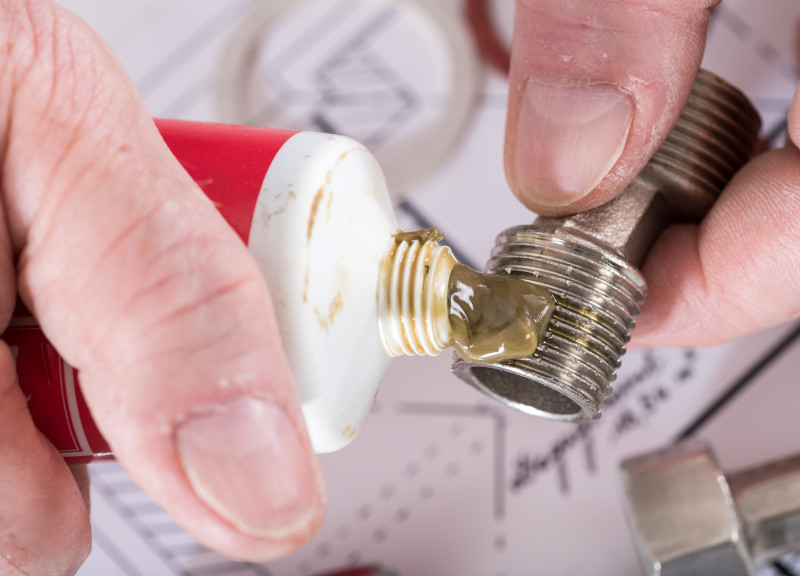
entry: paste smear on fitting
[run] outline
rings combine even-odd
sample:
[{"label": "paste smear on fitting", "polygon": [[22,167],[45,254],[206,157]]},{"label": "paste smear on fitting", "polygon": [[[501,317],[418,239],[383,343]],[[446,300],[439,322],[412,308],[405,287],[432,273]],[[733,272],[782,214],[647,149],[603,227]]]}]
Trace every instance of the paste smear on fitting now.
[{"label": "paste smear on fitting", "polygon": [[480,273],[456,262],[450,248],[437,244],[444,238],[437,228],[412,232],[398,232],[385,260],[378,298],[381,315],[380,329],[386,350],[392,355],[434,355],[452,345],[461,357],[472,363],[483,364],[520,358],[531,355],[542,340],[555,307],[555,300],[547,290],[518,278]]},{"label": "paste smear on fitting", "polygon": [[461,264],[456,264],[451,272],[448,291],[448,311],[454,347],[462,358],[474,363],[488,363],[525,357],[533,354],[544,337],[551,316],[555,308],[555,301],[547,290],[514,277],[481,273]]}]

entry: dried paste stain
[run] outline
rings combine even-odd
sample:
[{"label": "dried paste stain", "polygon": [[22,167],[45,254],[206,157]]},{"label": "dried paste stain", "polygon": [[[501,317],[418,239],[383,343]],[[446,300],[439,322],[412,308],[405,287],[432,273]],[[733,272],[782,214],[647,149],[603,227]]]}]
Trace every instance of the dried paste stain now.
[{"label": "dried paste stain", "polygon": [[333,194],[331,193],[330,193],[327,200],[326,205],[326,215],[328,219],[329,221],[331,217],[331,207],[333,198]]},{"label": "dried paste stain", "polygon": [[296,197],[296,195],[291,184],[288,187],[286,192],[279,192],[275,195],[273,200],[268,207],[268,209],[263,212],[261,218],[262,226],[268,227],[272,218],[285,212],[289,207],[291,203]]},{"label": "dried paste stain", "polygon": [[396,245],[405,241],[406,242],[410,243],[414,241],[418,241],[422,244],[430,241],[439,242],[444,239],[444,235],[439,231],[438,227],[408,232],[404,232],[400,229],[397,230],[393,237]]},{"label": "dried paste stain", "polygon": [[195,183],[201,188],[204,192],[206,188],[214,182],[214,178],[208,178],[200,180],[195,180]]},{"label": "dried paste stain", "polygon": [[328,170],[324,182],[318,189],[312,201],[307,228],[307,242],[309,242],[312,236],[313,230],[320,204],[325,193],[327,191],[331,196],[328,200],[328,215],[330,215],[330,202],[332,201],[332,191],[328,190],[333,173],[342,161],[350,154],[360,149],[354,148],[342,153]]},{"label": "dried paste stain", "polygon": [[307,243],[310,243],[313,231],[313,229],[319,205],[325,192],[325,185],[322,185],[317,191],[312,201],[308,222],[307,227]]},{"label": "dried paste stain", "polygon": [[[328,188],[330,184],[333,172],[344,159],[351,153],[362,149],[357,148],[353,148],[342,153],[329,169],[322,185],[318,188],[312,201],[307,226],[307,244],[309,244],[312,237],[318,211],[325,192],[327,191],[331,197],[328,201],[328,217],[330,217],[330,204],[333,194]],[[307,259],[304,279],[303,298],[304,303],[308,303],[308,290],[310,278],[310,259]],[[329,136],[328,140],[336,140]]]},{"label": "dried paste stain", "polygon": [[329,305],[327,316],[323,315],[316,307],[314,311],[321,329],[327,331],[332,324],[336,316],[343,308],[343,301],[341,293],[337,293]]}]

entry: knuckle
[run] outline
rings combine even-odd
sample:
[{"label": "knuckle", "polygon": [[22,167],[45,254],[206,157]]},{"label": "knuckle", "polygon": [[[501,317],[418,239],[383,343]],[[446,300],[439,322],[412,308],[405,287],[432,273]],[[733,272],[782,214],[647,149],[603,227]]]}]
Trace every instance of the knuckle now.
[{"label": "knuckle", "polygon": [[[18,2],[0,0],[0,37],[6,41],[0,52],[0,109],[8,109],[14,117],[25,117],[26,141],[37,145],[58,146],[68,151],[85,131],[84,125],[97,126],[113,106],[112,91],[106,90],[109,62],[102,43],[91,29],[69,12],[51,2],[30,0]],[[52,131],[54,126],[60,129],[56,132]]]},{"label": "knuckle", "polygon": [[2,47],[2,60],[3,70],[11,70],[23,67],[30,62],[32,55],[32,49],[35,45],[35,19],[31,13],[26,2],[15,2],[7,0],[1,0],[0,5],[0,13],[2,17],[0,21],[0,32],[4,41]]},{"label": "knuckle", "polygon": [[89,523],[85,521],[84,525],[75,539],[70,561],[69,566],[65,573],[70,574],[76,573],[89,556],[92,550],[92,542],[91,529]]},{"label": "knuckle", "polygon": [[[38,92],[45,95],[57,85],[72,84],[77,76],[90,78],[98,74],[99,70],[91,49],[94,33],[69,12],[47,1],[4,2],[0,1],[0,13],[3,17],[0,29],[7,40],[5,46],[7,61],[15,72],[17,82],[37,83]],[[72,82],[62,82],[68,78]]]},{"label": "knuckle", "polygon": [[[90,348],[122,345],[129,352],[127,363],[174,353],[193,354],[206,350],[231,329],[234,322],[243,320],[241,311],[257,299],[265,284],[249,266],[242,266],[241,254],[232,254],[214,234],[206,234],[199,230],[170,229],[170,225],[163,222],[163,214],[156,214],[104,255],[97,269],[117,270],[120,254],[131,252],[129,244],[140,245],[142,234],[149,239],[150,252],[142,258],[125,294],[109,303],[114,307],[105,313],[104,329],[98,331]],[[99,355],[120,358],[119,353]],[[119,331],[113,328],[125,325],[127,330]],[[115,276],[109,272],[100,275],[111,278]],[[135,340],[136,345],[132,346],[130,340]],[[127,341],[117,342],[118,337]]]},{"label": "knuckle", "polygon": [[29,576],[48,575],[67,576],[75,574],[87,559],[92,549],[91,527],[86,513],[72,516],[60,525],[58,534],[48,539],[46,534],[36,540],[36,549],[25,546],[11,529],[0,530],[0,576]]},{"label": "knuckle", "polygon": [[60,515],[62,520],[56,532],[48,529],[47,533],[52,535],[53,542],[49,545],[40,547],[48,557],[49,569],[48,574],[58,574],[71,575],[77,572],[88,557],[92,549],[92,538],[90,518],[81,494],[77,490],[72,494],[70,505],[64,509]]},{"label": "knuckle", "polygon": [[48,68],[52,71],[54,28],[53,10],[46,3],[27,1],[20,2],[2,1],[0,5],[2,15],[0,27],[3,37],[7,39],[4,49],[5,71],[11,74],[11,87],[17,91],[32,74],[39,83],[42,79],[42,64],[49,64]]},{"label": "knuckle", "polygon": [[26,567],[28,560],[28,551],[20,545],[16,536],[11,529],[6,527],[0,530],[0,576],[18,576],[22,574],[28,574]]}]

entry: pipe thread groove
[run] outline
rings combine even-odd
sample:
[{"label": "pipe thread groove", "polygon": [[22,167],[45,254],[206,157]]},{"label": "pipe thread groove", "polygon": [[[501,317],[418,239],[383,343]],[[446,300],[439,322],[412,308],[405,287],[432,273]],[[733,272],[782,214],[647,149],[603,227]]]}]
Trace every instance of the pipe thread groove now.
[{"label": "pipe thread groove", "polygon": [[386,350],[391,356],[410,355],[437,355],[450,344],[451,332],[447,310],[447,293],[449,276],[456,261],[449,247],[440,245],[434,241],[403,241],[395,244],[385,260],[378,295],[381,337]]},{"label": "pipe thread groove", "polygon": [[558,302],[544,338],[532,357],[480,366],[457,358],[452,367],[458,377],[510,406],[547,418],[577,422],[599,417],[646,293],[644,278],[623,254],[639,263],[664,226],[673,220],[699,222],[738,169],[749,159],[761,123],[757,113],[743,94],[711,73],[700,71],[679,121],[634,183],[615,202],[574,217],[541,219],[532,225],[512,228],[499,235],[487,266],[488,273],[513,275],[550,290]]},{"label": "pipe thread groove", "polygon": [[[557,306],[551,318],[546,336],[533,356],[508,363],[508,368],[501,364],[479,367],[458,360],[453,368],[463,378],[491,394],[498,394],[485,370],[493,369],[520,374],[570,399],[572,404],[559,405],[559,414],[548,416],[575,421],[592,419],[600,415],[598,408],[610,391],[609,384],[614,378],[645,293],[645,283],[638,272],[613,255],[587,245],[583,239],[564,233],[554,234],[528,226],[509,229],[499,236],[486,270],[490,273],[509,274],[546,288],[556,297]],[[538,413],[547,409],[532,400],[530,390],[521,388],[516,392],[504,389],[507,399],[524,411]],[[550,404],[552,399],[549,394],[539,395],[545,404]],[[480,377],[474,377],[476,369]]]}]

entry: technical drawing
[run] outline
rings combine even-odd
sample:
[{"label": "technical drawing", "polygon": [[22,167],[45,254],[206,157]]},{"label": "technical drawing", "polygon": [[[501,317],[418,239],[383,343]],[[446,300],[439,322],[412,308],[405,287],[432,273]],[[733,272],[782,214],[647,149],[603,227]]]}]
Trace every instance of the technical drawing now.
[{"label": "technical drawing", "polygon": [[[742,402],[757,408],[779,393],[786,413],[800,411],[800,397],[788,393],[800,368],[800,328],[792,324],[718,348],[632,351],[626,357],[601,421],[579,426],[542,421],[498,406],[449,375],[450,358],[398,360],[361,435],[345,450],[320,458],[329,489],[330,511],[321,531],[307,547],[287,558],[264,565],[232,562],[201,546],[134,485],[119,464],[91,466],[95,554],[79,575],[118,573],[128,576],[304,576],[363,562],[380,562],[405,574],[459,574],[465,576],[514,576],[528,572],[534,557],[540,574],[637,574],[638,564],[619,502],[615,465],[622,458],[687,436],[709,436],[723,459],[761,459],[766,442],[775,453],[795,451],[799,431],[783,418],[749,422],[747,442],[734,434],[743,426],[737,411]],[[393,10],[374,6],[370,16],[358,21],[351,1],[321,11],[299,41],[318,43],[274,54],[273,66],[259,70],[268,75],[271,97],[249,112],[253,124],[280,119],[295,127],[346,133],[378,151],[390,150],[403,131],[442,105],[433,92],[424,90],[381,49],[392,42]],[[153,115],[205,120],[216,120],[217,68],[231,34],[245,21],[256,3],[176,0],[162,5],[123,40],[108,39],[133,75]],[[779,142],[785,129],[785,117],[798,77],[784,38],[773,33],[764,17],[750,17],[764,8],[744,0],[729,0],[713,12],[707,60],[711,68],[753,95],[772,141]],[[483,252],[469,228],[451,219],[445,232],[464,262]],[[435,211],[427,197],[413,197],[398,206],[401,220],[426,228]],[[800,554],[790,554],[762,570],[761,576],[800,575]],[[476,104],[476,116],[497,107],[504,98],[496,81]],[[335,21],[354,32],[351,42],[324,43]],[[481,159],[461,156],[454,160],[465,174],[478,169]],[[781,3],[782,18],[800,17],[800,6],[793,0]],[[464,146],[483,135],[477,128],[468,133]],[[740,61],[756,62],[758,70],[740,70]],[[174,22],[184,14],[189,23],[179,28]],[[171,36],[156,33],[163,29],[180,30]]]}]

